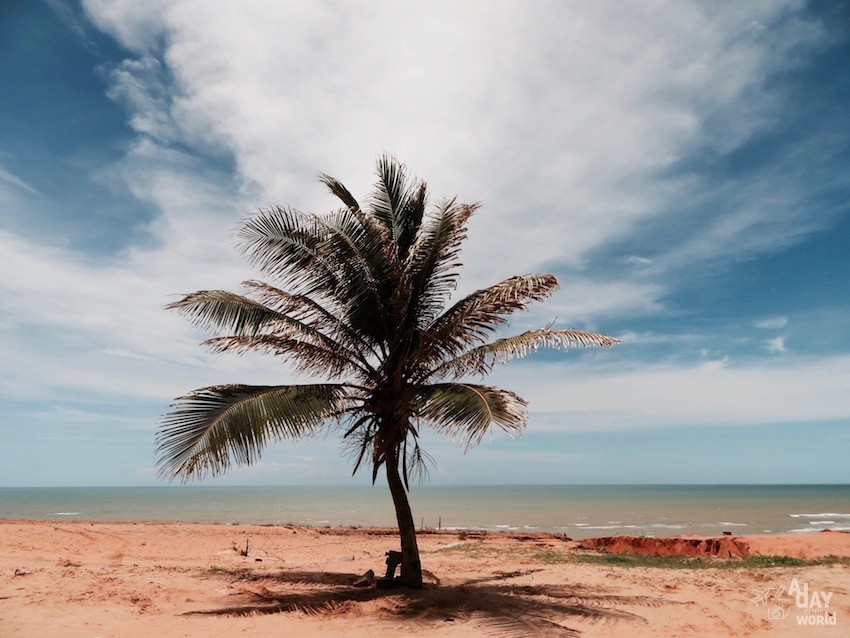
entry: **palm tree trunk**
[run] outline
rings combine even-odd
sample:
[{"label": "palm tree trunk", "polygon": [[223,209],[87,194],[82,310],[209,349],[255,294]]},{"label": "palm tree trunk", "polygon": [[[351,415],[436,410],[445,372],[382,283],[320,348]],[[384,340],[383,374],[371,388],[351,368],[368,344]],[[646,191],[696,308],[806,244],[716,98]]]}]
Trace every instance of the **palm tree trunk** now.
[{"label": "palm tree trunk", "polygon": [[397,453],[394,449],[387,457],[386,464],[387,479],[394,503],[400,538],[402,555],[400,581],[405,586],[419,588],[423,587],[422,572],[416,536],[415,526],[406,490],[399,474]]}]

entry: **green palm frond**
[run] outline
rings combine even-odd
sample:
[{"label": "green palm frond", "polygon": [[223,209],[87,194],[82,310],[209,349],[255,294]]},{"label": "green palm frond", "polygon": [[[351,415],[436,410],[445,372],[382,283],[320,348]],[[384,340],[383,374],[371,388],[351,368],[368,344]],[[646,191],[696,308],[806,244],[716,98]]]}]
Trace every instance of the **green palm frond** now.
[{"label": "green palm frond", "polygon": [[284,281],[294,289],[309,295],[316,294],[330,295],[339,287],[339,277],[333,266],[319,250],[325,234],[316,222],[316,216],[304,214],[290,208],[275,206],[269,209],[261,209],[255,216],[244,221],[236,235],[239,247],[252,265],[273,278]]},{"label": "green palm frond", "polygon": [[415,240],[424,218],[427,200],[427,188],[425,182],[420,182],[413,193],[408,197],[404,207],[401,212],[399,223],[400,228],[398,242],[398,259],[403,262],[407,257],[409,251]]},{"label": "green palm frond", "polygon": [[421,329],[429,325],[440,312],[446,300],[455,288],[459,269],[461,264],[458,260],[461,246],[467,235],[467,225],[470,218],[478,208],[477,204],[458,204],[454,198],[442,203],[435,214],[430,216],[421,226],[415,243],[410,250],[405,266],[405,276],[409,280],[410,316],[414,318],[417,326]]},{"label": "green palm frond", "polygon": [[210,473],[216,475],[226,472],[232,464],[249,465],[257,460],[266,444],[279,439],[297,439],[316,434],[328,419],[340,419],[353,402],[349,386],[341,384],[317,384],[313,385],[269,386],[229,385],[203,388],[178,399],[162,419],[156,439],[158,474],[169,479],[181,477],[184,481]]},{"label": "green palm frond", "polygon": [[261,352],[279,356],[293,365],[296,371],[322,376],[328,379],[336,379],[347,373],[356,375],[360,380],[367,380],[375,371],[356,360],[340,348],[326,347],[307,342],[298,338],[273,334],[275,335],[252,335],[219,337],[206,340],[202,343],[216,353],[231,352],[242,354],[249,352]]},{"label": "green palm frond", "polygon": [[392,288],[387,278],[390,269],[387,252],[382,236],[370,232],[350,210],[335,212],[317,219],[317,223],[324,231],[324,239],[319,248],[320,256],[333,266],[340,288],[333,291],[333,297],[350,324],[376,341],[384,340],[388,331],[390,318],[386,302]]},{"label": "green palm frond", "polygon": [[224,291],[202,291],[185,296],[182,300],[171,304],[166,308],[174,309],[190,318],[197,327],[234,332],[236,337],[249,336],[258,336],[260,333],[302,339],[328,350],[335,349],[352,361],[358,358],[358,355],[311,325],[278,311],[252,299]]},{"label": "green palm frond", "polygon": [[293,293],[305,295],[320,303],[330,300],[351,326],[376,342],[385,338],[387,326],[384,291],[387,247],[381,235],[362,223],[362,218],[349,209],[337,211],[322,216],[305,214],[275,206],[246,221],[237,236],[253,264],[282,283]]},{"label": "green palm frond", "polygon": [[527,403],[523,398],[510,391],[495,387],[475,384],[452,383],[421,386],[418,391],[416,416],[432,425],[436,429],[454,439],[460,438],[466,451],[480,442],[493,423],[512,436],[521,433],[528,421]]},{"label": "green palm frond", "polygon": [[422,219],[422,209],[425,197],[424,184],[410,182],[407,177],[405,165],[389,154],[378,157],[376,173],[378,180],[369,202],[372,213],[390,233],[394,247],[397,252],[397,258],[403,259],[412,243]]},{"label": "green palm frond", "polygon": [[191,293],[180,300],[165,306],[189,318],[196,327],[206,330],[220,330],[242,334],[256,334],[261,330],[282,323],[289,323],[293,320],[282,313],[248,297],[220,290],[210,290]]},{"label": "green palm frond", "polygon": [[471,350],[445,362],[433,370],[429,376],[457,378],[468,375],[487,374],[496,364],[501,364],[516,358],[521,358],[541,347],[557,348],[565,350],[582,347],[608,347],[618,344],[619,340],[605,335],[573,330],[556,330],[544,329],[535,331],[528,331],[516,336],[497,340]]},{"label": "green palm frond", "polygon": [[[290,293],[267,283],[255,280],[248,280],[241,284],[255,296],[257,301],[276,311],[313,326],[318,329],[333,333],[355,338],[353,331],[332,311],[306,295]],[[359,341],[361,337],[357,336],[355,340]]]},{"label": "green palm frond", "polygon": [[392,253],[392,236],[390,231],[376,219],[374,215],[365,213],[357,201],[343,184],[336,179],[326,174],[320,173],[320,180],[336,197],[345,204],[348,209],[358,220],[374,241],[380,243],[388,254]]},{"label": "green palm frond", "polygon": [[358,354],[365,365],[369,365],[365,357],[375,353],[365,334],[354,329],[339,316],[339,309],[334,305],[329,309],[307,296],[290,293],[260,281],[251,280],[243,282],[243,285],[254,293],[260,302],[278,311],[289,315],[320,330]]}]

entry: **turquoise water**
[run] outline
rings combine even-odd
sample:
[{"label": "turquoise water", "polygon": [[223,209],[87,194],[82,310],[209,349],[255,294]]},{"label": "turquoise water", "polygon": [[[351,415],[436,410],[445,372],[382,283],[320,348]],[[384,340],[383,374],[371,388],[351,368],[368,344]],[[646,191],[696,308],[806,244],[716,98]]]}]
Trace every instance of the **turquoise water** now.
[{"label": "turquoise water", "polygon": [[[850,530],[850,485],[763,486],[688,486],[516,486],[414,487],[410,496],[416,525],[434,528],[557,532],[576,538],[620,534],[644,535],[719,534],[724,531],[742,534],[817,532],[822,529]],[[0,518],[102,521],[164,521],[314,525],[394,526],[394,511],[386,487],[237,487],[171,486],[167,487],[66,488],[0,488]]]}]

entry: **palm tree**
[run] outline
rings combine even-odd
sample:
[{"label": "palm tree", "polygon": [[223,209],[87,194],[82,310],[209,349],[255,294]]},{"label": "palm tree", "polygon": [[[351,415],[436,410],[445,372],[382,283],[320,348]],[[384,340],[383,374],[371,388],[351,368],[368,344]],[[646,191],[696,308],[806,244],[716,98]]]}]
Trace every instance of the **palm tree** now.
[{"label": "palm tree", "polygon": [[354,471],[371,466],[373,484],[382,466],[393,498],[401,542],[401,585],[422,586],[422,574],[413,518],[407,496],[410,478],[423,475],[428,457],[420,446],[420,427],[425,424],[450,437],[461,439],[466,450],[478,443],[493,424],[512,435],[521,432],[527,421],[527,402],[512,391],[459,380],[488,373],[495,364],[523,356],[541,346],[561,348],[614,345],[618,340],[603,335],[548,327],[492,340],[507,316],[551,295],[559,283],[549,274],[515,276],[474,292],[445,309],[458,277],[458,258],[469,220],[477,206],[444,199],[427,214],[426,184],[409,178],[397,159],[385,155],[377,160],[377,183],[364,208],[338,180],[323,174],[320,181],[343,203],[340,209],[320,216],[274,206],[243,222],[236,237],[248,260],[276,285],[247,280],[243,295],[214,289],[193,293],[168,306],[189,317],[196,326],[222,334],[203,343],[216,352],[268,352],[291,362],[298,371],[324,377],[325,383],[273,386],[226,385],[202,388],[177,399],[162,419],[156,438],[158,471],[163,478],[189,480],[255,462],[268,442],[317,435],[328,423],[337,425],[354,458]]}]

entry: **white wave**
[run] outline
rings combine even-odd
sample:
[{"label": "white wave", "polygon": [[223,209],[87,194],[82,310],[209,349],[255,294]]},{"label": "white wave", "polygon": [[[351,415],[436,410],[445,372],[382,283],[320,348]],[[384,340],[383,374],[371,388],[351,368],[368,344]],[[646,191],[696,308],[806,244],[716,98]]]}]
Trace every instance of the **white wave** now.
[{"label": "white wave", "polygon": [[[826,530],[815,528],[801,528],[797,529],[793,529],[789,530],[789,533],[817,533],[826,531]],[[850,526],[836,526],[828,528],[831,531],[850,531]]]},{"label": "white wave", "polygon": [[835,524],[835,521],[831,520],[823,520],[821,521],[809,521],[809,525],[830,525]]},{"label": "white wave", "polygon": [[80,512],[58,512],[51,515],[56,516],[76,516],[80,514]]},{"label": "white wave", "polygon": [[813,528],[801,528],[799,529],[793,529],[789,530],[789,533],[803,533],[801,534],[810,533],[814,533],[818,532],[818,530]]},{"label": "white wave", "polygon": [[827,513],[819,513],[811,514],[807,513],[795,514],[789,514],[790,517],[797,518],[803,517],[804,518],[850,518],[850,513],[837,513],[829,512]]},{"label": "white wave", "polygon": [[721,526],[744,527],[749,525],[746,523],[742,523],[723,521],[725,522],[720,522],[716,523],[716,525]]}]

